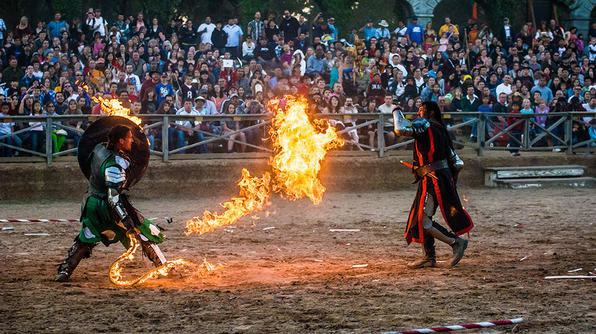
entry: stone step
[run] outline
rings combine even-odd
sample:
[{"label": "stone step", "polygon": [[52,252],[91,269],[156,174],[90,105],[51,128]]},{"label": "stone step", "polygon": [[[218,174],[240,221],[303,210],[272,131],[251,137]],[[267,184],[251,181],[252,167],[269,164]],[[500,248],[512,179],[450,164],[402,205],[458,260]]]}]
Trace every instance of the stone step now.
[{"label": "stone step", "polygon": [[592,188],[596,183],[596,178],[592,177],[553,177],[551,178],[526,178],[508,179],[494,180],[494,186],[498,187],[516,189],[539,188],[555,188],[559,187],[586,188]]},{"label": "stone step", "polygon": [[585,169],[588,167],[579,165],[556,165],[554,166],[530,166],[508,167],[489,167],[485,168],[485,172],[495,173],[498,179],[522,178],[535,177],[576,177],[584,175]]},{"label": "stone step", "polygon": [[510,180],[534,178],[536,179],[557,178],[568,178],[581,177],[585,174],[586,166],[578,165],[555,165],[549,166],[541,165],[539,166],[526,166],[504,167],[488,167],[484,169],[485,185],[491,187],[497,187],[496,182],[503,180]]}]

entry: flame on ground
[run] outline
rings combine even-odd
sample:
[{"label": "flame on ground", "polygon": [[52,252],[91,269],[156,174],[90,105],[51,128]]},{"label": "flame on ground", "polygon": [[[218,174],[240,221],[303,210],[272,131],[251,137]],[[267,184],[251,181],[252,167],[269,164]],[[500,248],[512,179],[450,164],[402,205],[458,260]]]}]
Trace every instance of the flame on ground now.
[{"label": "flame on ground", "polygon": [[239,182],[240,190],[239,196],[233,198],[229,201],[222,204],[226,211],[220,214],[205,211],[202,217],[194,217],[186,223],[187,234],[196,233],[201,234],[213,231],[218,227],[233,224],[242,217],[262,208],[269,197],[272,190],[289,199],[294,200],[304,197],[310,198],[315,204],[319,204],[326,189],[317,178],[321,168],[321,162],[329,149],[343,145],[343,141],[337,134],[334,128],[325,120],[318,120],[310,121],[308,113],[308,103],[305,97],[286,96],[282,99],[272,100],[267,107],[273,114],[272,126],[270,133],[273,144],[274,154],[269,163],[272,169],[273,176],[266,172],[261,178],[251,176],[246,169],[242,169],[242,176]]},{"label": "flame on ground", "polygon": [[126,252],[119,257],[110,267],[109,276],[111,282],[118,286],[132,286],[137,284],[141,284],[150,279],[157,278],[161,276],[168,276],[172,269],[177,268],[179,269],[185,267],[195,269],[195,273],[200,277],[204,277],[222,268],[221,264],[216,266],[203,259],[203,262],[198,266],[189,261],[182,259],[183,258],[169,261],[137,278],[130,280],[123,280],[121,262],[125,260],[132,262],[135,257],[134,255],[140,245],[140,244],[132,232],[127,234],[131,242],[131,245]]}]

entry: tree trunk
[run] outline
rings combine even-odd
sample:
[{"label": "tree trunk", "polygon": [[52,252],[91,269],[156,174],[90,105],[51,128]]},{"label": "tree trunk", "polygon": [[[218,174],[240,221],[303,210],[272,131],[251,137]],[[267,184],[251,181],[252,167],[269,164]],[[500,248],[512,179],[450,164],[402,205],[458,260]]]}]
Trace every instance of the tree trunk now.
[{"label": "tree trunk", "polygon": [[552,3],[553,11],[553,17],[555,20],[557,26],[559,26],[559,23],[557,9],[557,1],[553,1]]},{"label": "tree trunk", "polygon": [[533,27],[532,32],[534,35],[537,29],[534,8],[534,0],[528,0],[527,2],[531,20]]}]

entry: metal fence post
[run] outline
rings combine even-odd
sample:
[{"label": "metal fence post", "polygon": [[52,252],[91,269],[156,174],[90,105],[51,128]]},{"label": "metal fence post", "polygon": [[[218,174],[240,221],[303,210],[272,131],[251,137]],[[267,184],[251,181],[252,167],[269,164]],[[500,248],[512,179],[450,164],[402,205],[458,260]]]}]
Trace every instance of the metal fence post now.
[{"label": "metal fence post", "polygon": [[52,125],[52,118],[48,116],[47,118],[46,116],[46,129],[45,134],[46,140],[45,147],[46,161],[47,165],[51,165],[53,156],[53,152]]},{"label": "metal fence post", "polygon": [[377,129],[378,135],[378,145],[379,157],[383,157],[384,155],[385,144],[384,139],[384,116],[381,112],[379,115],[378,130]]},{"label": "metal fence post", "polygon": [[166,114],[162,119],[162,161],[167,162],[169,158],[169,118]]},{"label": "metal fence post", "polygon": [[567,146],[566,153],[569,154],[573,154],[573,118],[572,114],[568,113],[567,116],[565,123],[565,139]]},{"label": "metal fence post", "polygon": [[477,137],[478,144],[477,153],[478,156],[483,156],[484,145],[486,138],[485,139],[486,127],[486,119],[484,115],[478,115]]}]

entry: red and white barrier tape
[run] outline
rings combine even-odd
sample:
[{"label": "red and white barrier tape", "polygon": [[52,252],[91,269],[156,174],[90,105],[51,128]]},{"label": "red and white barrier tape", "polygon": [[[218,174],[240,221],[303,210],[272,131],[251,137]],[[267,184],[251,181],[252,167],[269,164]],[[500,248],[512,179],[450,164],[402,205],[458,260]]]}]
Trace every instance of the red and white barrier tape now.
[{"label": "red and white barrier tape", "polygon": [[[43,223],[60,222],[77,223],[81,221],[78,219],[0,219],[0,223],[20,223],[18,222],[25,223]],[[162,218],[157,217],[153,217],[148,219],[152,221],[159,220]],[[166,217],[164,217],[165,220],[169,219]]]},{"label": "red and white barrier tape", "polygon": [[39,223],[56,222],[68,222],[70,223],[75,222],[79,222],[79,219],[0,219],[0,223],[5,223],[26,222]]},{"label": "red and white barrier tape", "polygon": [[456,325],[440,327],[416,329],[407,331],[397,332],[384,332],[384,334],[411,334],[426,333],[445,332],[458,330],[469,329],[490,327],[500,325],[504,325],[521,323],[523,320],[523,318],[517,318],[515,319],[504,320],[498,321],[491,321],[460,325]]}]

